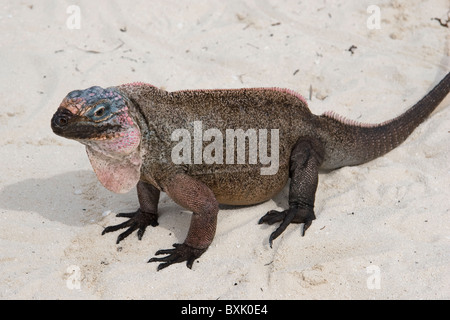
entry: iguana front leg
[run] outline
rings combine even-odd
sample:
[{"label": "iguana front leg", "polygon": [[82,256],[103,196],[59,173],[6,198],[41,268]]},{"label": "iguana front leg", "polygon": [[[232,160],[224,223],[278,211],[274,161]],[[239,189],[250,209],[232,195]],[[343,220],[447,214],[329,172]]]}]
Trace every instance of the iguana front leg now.
[{"label": "iguana front leg", "polygon": [[315,218],[314,209],[315,194],[318,183],[318,168],[322,160],[322,149],[319,143],[305,139],[301,139],[296,144],[292,151],[290,159],[290,175],[291,179],[289,193],[289,209],[282,211],[271,210],[259,220],[259,224],[265,223],[269,224],[273,224],[277,222],[282,222],[278,228],[270,235],[269,243],[272,248],[272,243],[287,227],[291,223],[304,223],[302,235],[309,227]]},{"label": "iguana front leg", "polygon": [[216,231],[218,208],[218,203],[212,191],[203,183],[185,174],[176,174],[162,189],[178,204],[194,212],[193,213],[188,234],[183,244],[174,244],[174,249],[160,250],[154,254],[159,255],[167,254],[167,257],[153,257],[147,262],[162,262],[157,269],[158,271],[172,264],[187,261],[187,267],[191,268],[194,261],[202,255],[207,250],[213,239]]},{"label": "iguana front leg", "polygon": [[127,230],[119,235],[116,242],[117,244],[129,235],[134,231],[137,230],[138,239],[141,240],[147,226],[151,225],[154,227],[158,225],[157,219],[158,219],[157,211],[160,193],[158,189],[152,185],[141,181],[139,181],[137,185],[137,191],[140,207],[136,212],[128,213],[120,213],[115,216],[120,217],[125,217],[130,218],[129,220],[120,224],[113,226],[108,226],[103,230],[102,235],[119,230],[119,229],[128,228]]}]

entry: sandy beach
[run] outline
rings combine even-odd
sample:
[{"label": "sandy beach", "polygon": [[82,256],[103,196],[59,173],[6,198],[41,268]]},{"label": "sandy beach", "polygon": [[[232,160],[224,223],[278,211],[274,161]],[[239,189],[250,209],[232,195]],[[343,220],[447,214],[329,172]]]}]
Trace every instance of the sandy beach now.
[{"label": "sandy beach", "polygon": [[273,87],[289,88],[305,96],[312,112],[318,114],[331,110],[350,119],[368,123],[382,122],[397,116],[424,96],[450,69],[450,29],[444,25],[450,18],[449,0],[375,1],[159,1],[23,1],[3,0],[0,6],[0,268],[0,299],[450,299],[450,96],[425,120],[401,146],[386,155],[368,163],[320,174],[315,206],[316,219],[303,238],[298,225],[292,225],[269,247],[268,239],[275,226],[257,225],[259,218],[269,210],[287,208],[288,187],[275,198],[257,206],[220,210],[216,237],[208,250],[189,270],[183,262],[157,272],[157,265],[147,263],[157,250],[168,248],[187,237],[191,213],[176,204],[165,194],[161,195],[159,227],[148,228],[141,242],[134,233],[116,246],[117,233],[101,234],[104,227],[125,221],[116,213],[135,211],[139,206],[135,190],[119,195],[106,190],[97,180],[82,144],[55,136],[50,127],[50,119],[67,92],[96,85],[106,87],[137,81],[147,82],[170,91],[188,89]]}]

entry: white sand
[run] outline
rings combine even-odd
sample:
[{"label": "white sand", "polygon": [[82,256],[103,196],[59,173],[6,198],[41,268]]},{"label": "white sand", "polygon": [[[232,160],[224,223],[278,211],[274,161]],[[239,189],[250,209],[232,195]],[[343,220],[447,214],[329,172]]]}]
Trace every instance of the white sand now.
[{"label": "white sand", "polygon": [[[317,115],[329,109],[362,122],[380,122],[396,116],[421,98],[450,68],[450,31],[431,18],[448,19],[448,0],[377,1],[381,11],[381,30],[369,30],[367,7],[375,1],[166,1],[84,1],[75,1],[81,9],[81,29],[69,30],[66,26],[68,1],[24,1],[4,0],[0,6],[0,151],[0,299],[108,299],[112,298],[183,299],[400,299],[450,299],[450,138],[450,118],[449,97],[400,147],[381,158],[361,166],[344,168],[321,176],[316,199],[316,220],[303,238],[298,225],[293,225],[269,248],[268,239],[275,226],[257,226],[258,219],[268,210],[286,206],[287,189],[273,200],[255,207],[220,211],[217,234],[211,247],[190,270],[180,263],[156,273],[156,264],[145,263],[158,250],[184,240],[191,215],[163,194],[160,209],[160,227],[148,229],[141,242],[134,234],[116,246],[117,233],[100,236],[103,227],[125,221],[114,214],[135,210],[138,205],[136,194],[116,195],[103,188],[94,175],[82,145],[53,135],[49,120],[68,91],[96,85],[104,87],[141,80],[171,90],[194,88],[283,87],[295,90],[308,97],[312,85],[311,110]],[[372,288],[370,275],[372,265],[380,277],[379,287]],[[356,45],[353,56],[347,49]]]}]

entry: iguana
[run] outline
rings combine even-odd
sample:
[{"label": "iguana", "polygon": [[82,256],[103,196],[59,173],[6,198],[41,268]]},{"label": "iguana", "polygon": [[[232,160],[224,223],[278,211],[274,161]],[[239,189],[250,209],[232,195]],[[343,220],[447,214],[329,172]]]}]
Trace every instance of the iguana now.
[{"label": "iguana", "polygon": [[[160,250],[154,253],[165,257],[153,257],[148,262],[159,262],[158,271],[172,264],[186,261],[187,268],[208,249],[215,236],[219,204],[244,205],[256,204],[270,199],[282,189],[290,177],[288,209],[281,211],[270,210],[260,219],[258,223],[281,224],[269,237],[269,246],[292,223],[304,223],[302,235],[315,219],[314,205],[319,169],[329,170],[361,164],[385,154],[403,142],[420,123],[424,121],[446,96],[450,88],[450,72],[427,95],[400,116],[379,124],[365,124],[346,119],[330,111],[318,116],[311,113],[304,98],[293,91],[278,88],[166,91],[145,83],[134,83],[105,88],[96,86],[70,92],[64,99],[51,120],[51,127],[57,135],[78,141],[85,145],[88,156],[99,181],[108,189],[117,193],[124,193],[136,186],[140,206],[137,212],[116,214],[130,219],[125,222],[105,228],[102,234],[128,228],[116,238],[118,243],[137,229],[138,240],[142,238],[147,226],[157,226],[160,191],[164,192],[179,205],[193,212],[187,237],[182,244],[174,244],[172,249]],[[225,145],[219,141],[210,142],[214,136],[204,137],[209,129],[224,132],[241,129],[245,134],[245,162],[232,163],[215,158],[223,151],[216,147]],[[268,167],[261,162],[249,163],[253,150],[250,146],[251,130],[271,130],[271,139],[277,133],[279,144],[275,147],[266,143],[266,154],[278,155],[278,170],[272,174],[261,174],[261,168]],[[200,121],[205,135],[187,141],[187,145],[206,149],[210,145],[210,156],[218,161],[205,163],[207,157],[179,163],[173,161],[175,147],[177,156],[188,150],[179,149],[181,137],[174,139],[174,131],[181,129],[193,132],[195,123]],[[232,149],[231,160],[239,151]]]}]

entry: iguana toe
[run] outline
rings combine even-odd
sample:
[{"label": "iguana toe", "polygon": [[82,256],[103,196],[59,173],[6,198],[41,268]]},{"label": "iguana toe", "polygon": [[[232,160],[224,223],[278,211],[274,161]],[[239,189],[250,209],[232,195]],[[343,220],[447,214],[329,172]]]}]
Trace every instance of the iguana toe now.
[{"label": "iguana toe", "polygon": [[285,218],[287,211],[288,210],[281,211],[273,210],[269,210],[263,217],[262,216],[258,222],[258,224],[262,224],[265,223],[271,225],[275,223],[283,221],[284,217]]},{"label": "iguana toe", "polygon": [[314,212],[311,208],[305,207],[305,208],[294,206],[286,210],[280,211],[272,210],[268,212],[259,220],[259,224],[265,223],[271,225],[281,221],[280,226],[270,235],[269,240],[270,247],[272,247],[273,240],[275,240],[280,234],[284,232],[287,227],[290,223],[304,223],[302,232],[302,236],[304,236],[306,230],[311,226],[312,222],[315,218]]},{"label": "iguana toe", "polygon": [[128,228],[125,232],[121,233],[118,237],[116,243],[117,244],[124,239],[133,232],[137,230],[138,239],[141,240],[144,233],[145,233],[146,227],[150,225],[154,227],[158,225],[157,218],[157,214],[153,213],[144,212],[139,209],[135,212],[129,213],[120,213],[115,216],[118,217],[125,217],[130,218],[129,220],[117,225],[107,227],[103,230],[102,235],[107,233],[116,231],[124,228]]},{"label": "iguana toe", "polygon": [[158,271],[171,265],[171,264],[178,263],[185,261],[188,268],[191,269],[194,261],[202,255],[208,248],[200,249],[194,248],[188,245],[184,244],[178,244],[173,244],[174,249],[158,250],[154,255],[162,255],[166,254],[168,256],[159,258],[155,257],[151,258],[148,262],[163,262],[158,265],[157,269]]}]

